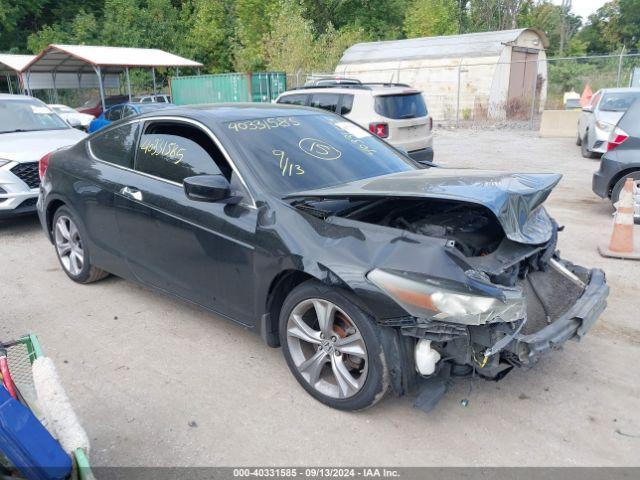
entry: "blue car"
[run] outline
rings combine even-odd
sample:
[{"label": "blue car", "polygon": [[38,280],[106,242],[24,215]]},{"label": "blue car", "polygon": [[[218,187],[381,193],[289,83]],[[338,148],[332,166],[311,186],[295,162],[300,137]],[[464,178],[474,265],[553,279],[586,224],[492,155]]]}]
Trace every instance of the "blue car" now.
[{"label": "blue car", "polygon": [[88,130],[89,134],[101,129],[115,121],[125,118],[163,108],[173,107],[175,105],[168,103],[122,103],[110,107],[90,123]]}]

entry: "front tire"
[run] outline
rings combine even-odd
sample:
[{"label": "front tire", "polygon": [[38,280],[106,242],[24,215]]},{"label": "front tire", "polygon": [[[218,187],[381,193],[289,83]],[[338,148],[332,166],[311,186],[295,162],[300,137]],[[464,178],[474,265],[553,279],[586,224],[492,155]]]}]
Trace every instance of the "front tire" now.
[{"label": "front tire", "polygon": [[61,265],[67,276],[77,283],[85,284],[94,282],[106,277],[109,273],[96,267],[91,264],[90,253],[85,240],[87,236],[84,227],[77,216],[68,207],[62,206],[55,212],[53,220],[53,235],[56,254]]},{"label": "front tire", "polygon": [[314,398],[333,408],[350,411],[361,410],[372,406],[383,398],[388,388],[389,380],[378,329],[373,320],[339,289],[328,287],[314,279],[297,286],[288,296],[282,306],[280,318],[280,339],[284,356],[289,368],[300,385]]}]

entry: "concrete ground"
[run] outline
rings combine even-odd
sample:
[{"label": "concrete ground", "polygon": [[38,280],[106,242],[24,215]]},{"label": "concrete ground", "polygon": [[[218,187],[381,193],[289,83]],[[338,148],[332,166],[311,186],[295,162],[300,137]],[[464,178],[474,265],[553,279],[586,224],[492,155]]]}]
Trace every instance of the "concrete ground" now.
[{"label": "concrete ground", "polygon": [[469,382],[459,381],[431,415],[413,410],[410,399],[389,397],[368,412],[344,413],[327,408],[307,395],[290,374],[279,350],[267,348],[256,335],[190,306],[113,277],[89,286],[76,285],[65,277],[35,218],[25,218],[0,224],[0,338],[7,339],[30,331],[38,334],[45,351],[56,361],[61,377],[92,442],[92,465],[142,466],[267,465],[509,466],[640,465],[640,326],[639,263],[601,258],[595,248],[611,234],[611,207],[591,193],[590,183],[598,161],[582,159],[572,139],[541,139],[527,131],[439,131],[436,140],[436,160],[446,165],[535,172],[561,172],[565,176],[547,203],[550,213],[566,227],[559,240],[564,258],[606,270],[611,288],[609,307],[597,325],[581,343],[570,342],[563,350],[548,355],[532,371],[516,370],[499,383],[475,381],[466,409],[459,402],[468,394]]}]

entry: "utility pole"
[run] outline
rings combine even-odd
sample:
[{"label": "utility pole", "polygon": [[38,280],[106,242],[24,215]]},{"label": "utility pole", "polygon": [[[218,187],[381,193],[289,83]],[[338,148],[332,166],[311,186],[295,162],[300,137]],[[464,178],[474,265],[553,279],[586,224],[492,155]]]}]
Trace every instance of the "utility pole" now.
[{"label": "utility pole", "polygon": [[625,49],[625,45],[623,44],[619,59],[619,61],[617,75],[616,87],[620,87],[621,73],[623,60]]},{"label": "utility pole", "polygon": [[562,0],[560,7],[560,22],[559,26],[560,30],[560,36],[559,55],[562,56],[564,52],[567,40],[568,40],[569,28],[567,24],[567,19],[571,9],[572,5],[572,0]]}]

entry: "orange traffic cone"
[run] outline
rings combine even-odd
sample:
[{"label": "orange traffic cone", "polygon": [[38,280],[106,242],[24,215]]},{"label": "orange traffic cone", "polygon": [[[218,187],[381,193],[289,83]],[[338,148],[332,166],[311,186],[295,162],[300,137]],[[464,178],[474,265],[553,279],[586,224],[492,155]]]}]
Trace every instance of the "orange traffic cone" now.
[{"label": "orange traffic cone", "polygon": [[609,257],[640,260],[640,253],[634,251],[633,231],[634,227],[634,207],[635,183],[632,178],[627,178],[623,188],[620,193],[618,202],[614,205],[616,209],[613,232],[608,247],[600,246],[598,249],[602,256]]}]

